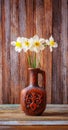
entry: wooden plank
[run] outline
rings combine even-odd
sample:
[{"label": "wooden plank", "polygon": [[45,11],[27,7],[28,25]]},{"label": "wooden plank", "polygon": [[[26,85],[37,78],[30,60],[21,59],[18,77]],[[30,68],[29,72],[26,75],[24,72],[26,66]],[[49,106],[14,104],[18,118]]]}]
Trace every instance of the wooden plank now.
[{"label": "wooden plank", "polygon": [[[19,68],[20,70],[19,65],[19,54],[15,52],[14,48],[12,46],[10,47],[10,51],[11,65],[11,85],[10,83],[11,91],[11,98],[10,96],[11,100],[12,105],[14,103],[19,103],[20,98],[19,100],[20,97],[19,96],[19,91],[20,79],[19,81],[20,77],[19,74],[20,76]],[[10,7],[11,5],[11,41],[15,40],[19,35],[19,27],[18,18],[18,14],[19,10],[18,12],[19,5],[19,1],[17,0],[11,1],[13,0],[10,1],[11,3]]]},{"label": "wooden plank", "polygon": [[[68,66],[67,61],[68,61],[67,58],[67,46],[68,48],[67,43],[67,24],[68,26],[67,21],[67,1],[62,1],[64,0],[60,1],[59,0],[57,1],[53,1],[53,12],[54,10],[53,15],[53,34],[55,38],[55,40],[59,43],[58,52],[59,53],[55,52],[58,50],[54,51],[53,56],[53,86],[52,90],[53,88],[52,94],[53,92],[52,99],[52,103],[66,103],[68,102],[67,99],[68,96],[67,95],[68,92],[67,91],[68,82],[67,81],[67,64]],[[58,7],[56,8],[55,9],[55,4]],[[58,8],[58,13],[57,11]]]},{"label": "wooden plank", "polygon": [[68,55],[68,31],[67,33],[68,29],[68,21],[67,17],[68,17],[67,15],[68,11],[67,3],[68,1],[66,0],[65,1],[63,0],[62,1],[61,16],[62,17],[61,32],[62,32],[61,35],[61,42],[64,44],[61,44],[61,56],[62,54],[61,58],[62,66],[61,65],[62,73],[61,71],[62,76],[61,79],[62,79],[63,93],[63,103],[68,103],[68,98],[67,100],[68,96],[68,92],[67,90],[68,84],[68,78],[67,80],[68,74],[68,57],[67,59]]},{"label": "wooden plank", "polygon": [[[4,72],[5,76],[5,82],[4,80],[5,84],[5,87],[4,85],[5,89],[4,92],[6,92],[2,94],[5,94],[5,99],[7,96],[7,103],[10,103],[10,1],[8,0],[7,1],[5,0],[4,1],[5,6],[4,4],[5,8],[5,24],[4,22],[5,28],[5,44],[4,57],[4,63],[5,61],[4,65],[5,69],[4,67],[5,71],[5,74]],[[5,103],[4,100],[3,102]]]},{"label": "wooden plank", "polygon": [[68,121],[68,105],[55,105],[47,104],[47,106],[44,112],[41,116],[31,116],[25,115],[25,113],[21,110],[21,106],[16,104],[17,105],[0,105],[0,121],[2,121],[6,123],[9,121],[9,125],[11,122],[12,121],[18,121],[16,122],[20,123],[21,126],[22,123],[26,123],[22,121],[27,121],[28,124],[28,122],[31,123],[31,120],[33,124],[34,122],[32,121],[37,121],[37,125],[38,125],[38,121],[40,121],[40,124],[42,120],[43,122],[43,123],[41,124],[45,125],[43,124],[47,124],[47,122],[44,122],[45,121],[49,121],[49,124],[51,120],[52,121],[56,121],[58,122],[55,122],[55,124],[59,122],[58,121],[62,121],[63,122],[64,121]]},{"label": "wooden plank", "polygon": [[36,0],[33,0],[33,29],[34,31],[33,32],[35,36],[36,33]]},{"label": "wooden plank", "polygon": [[[5,15],[4,2],[4,0],[2,2],[2,28],[3,26],[2,31],[2,49],[3,47],[2,52],[2,65],[3,69],[2,72],[3,81],[5,81],[4,72],[4,62],[3,64],[4,60],[3,57],[4,59],[4,50],[5,44],[4,46],[5,40],[5,26],[4,28]],[[4,85],[5,87],[4,83],[6,82],[3,82],[2,87],[2,92],[5,92],[4,91]],[[5,95],[6,94],[2,93],[3,95],[2,101],[3,100],[5,99],[5,103],[6,102],[6,98],[4,97]]]},{"label": "wooden plank", "polygon": [[26,5],[26,27],[27,31],[26,29],[27,34],[27,38],[28,36],[29,38],[33,36],[34,34],[34,23],[33,18],[34,20],[33,15],[34,11],[33,13],[34,10],[33,9],[34,4],[33,6],[33,0],[27,0],[26,3],[25,7]]},{"label": "wooden plank", "polygon": [[[67,61],[67,76],[68,78],[68,59]],[[67,77],[66,79],[67,85],[68,83],[68,79]],[[67,11],[68,9],[68,0],[67,2]],[[68,12],[67,14],[67,22],[68,20]],[[67,88],[67,95],[68,93],[68,86]],[[67,103],[68,101],[68,95],[67,97]],[[68,35],[68,30],[67,32],[67,37]],[[68,46],[67,45],[67,50],[68,50]],[[67,52],[67,57],[68,55],[68,51]],[[68,24],[67,23],[67,25],[68,25]],[[68,26],[67,27],[68,29]]]},{"label": "wooden plank", "polygon": [[47,104],[46,110],[45,111],[43,115],[39,116],[28,116],[24,114],[20,107],[20,105],[10,105],[6,104],[8,105],[0,105],[0,128],[1,130],[5,130],[10,129],[8,130],[15,129],[13,130],[25,129],[23,130],[32,129],[30,130],[34,129],[33,130],[35,129],[40,130],[38,129],[43,130],[54,130],[52,129],[60,130],[67,130],[68,128],[68,105],[55,105]]},{"label": "wooden plank", "polygon": [[57,130],[61,130],[60,129],[64,130],[68,130],[68,126],[0,126],[0,129],[3,130],[29,130],[27,129],[34,130],[41,130],[45,129],[50,130],[55,130],[53,129]]},{"label": "wooden plank", "polygon": [[[61,58],[62,58],[61,51],[62,42],[61,41],[61,32],[62,34],[61,29],[61,1],[59,0],[54,1],[54,0],[53,1],[53,35],[55,40],[58,44],[58,48],[57,49],[53,51],[53,77],[52,82],[53,80],[52,89],[52,103],[57,103],[55,104],[62,103],[63,103],[63,91],[62,78],[61,80],[62,77],[62,73],[61,75],[62,71],[61,65],[62,67]],[[55,7],[56,5],[56,9]]]},{"label": "wooden plank", "polygon": [[53,129],[59,130],[61,129],[63,130],[67,130],[68,128],[68,105],[61,105],[47,104],[46,110],[45,111],[43,115],[39,116],[28,116],[24,114],[20,107],[21,106],[17,104],[15,105],[10,105],[6,104],[8,105],[0,105],[0,129],[2,130],[13,129],[11,130],[25,129],[23,130],[32,129],[30,130],[34,129],[32,130],[36,129],[38,130],[38,129],[42,130],[45,129],[52,130],[50,129],[54,130]]},{"label": "wooden plank", "polygon": [[[40,126],[38,127],[43,126],[47,126],[45,125],[53,126],[51,125],[56,126],[54,125],[58,126],[59,124],[59,126],[63,125],[61,126],[68,125],[68,121],[30,121],[32,122],[28,121],[21,121],[23,122],[19,121],[20,122],[16,121],[3,121],[5,122],[1,121],[0,120],[0,125],[4,126],[2,125],[8,126],[15,124],[13,125],[17,126],[15,125],[20,126],[33,126],[31,125],[36,126]],[[10,125],[8,125],[8,124],[9,124]]]},{"label": "wooden plank", "polygon": [[[27,76],[27,65],[26,56],[24,52],[22,51],[19,56],[20,64],[19,62],[20,66],[19,70],[20,72],[20,84],[18,92],[19,90],[19,95],[20,97],[21,90],[27,86],[27,81],[28,83]],[[25,0],[19,0],[19,35],[23,37],[26,37],[26,31],[27,33],[26,26],[27,26],[26,23],[26,4]]]},{"label": "wooden plank", "polygon": [[0,0],[0,105],[2,102],[2,1]]},{"label": "wooden plank", "polygon": [[40,36],[38,37],[42,37],[42,31],[43,21],[43,17],[44,5],[43,1],[39,0],[37,0],[36,3],[36,33]]},{"label": "wooden plank", "polygon": [[[46,48],[44,53],[43,54],[43,68],[45,69],[46,75],[46,84],[47,98],[47,103],[51,103],[51,96],[52,92],[51,94],[52,90],[51,91],[52,87],[52,54],[49,49]],[[45,19],[43,26],[43,31],[44,33],[43,34],[46,39],[50,37],[52,34],[52,0],[45,0],[44,3],[44,18],[45,16],[44,21]]]},{"label": "wooden plank", "polygon": [[3,103],[7,103],[8,102],[9,104],[9,97],[8,97],[10,92],[8,92],[10,83],[10,68],[9,70],[10,65],[9,52],[9,48],[10,44],[9,46],[10,36],[9,38],[10,34],[10,10],[9,1],[5,2],[7,1],[3,0],[2,3],[2,66],[3,70],[2,73],[3,71],[2,75],[3,79],[2,85],[3,95],[2,94],[3,99]]}]

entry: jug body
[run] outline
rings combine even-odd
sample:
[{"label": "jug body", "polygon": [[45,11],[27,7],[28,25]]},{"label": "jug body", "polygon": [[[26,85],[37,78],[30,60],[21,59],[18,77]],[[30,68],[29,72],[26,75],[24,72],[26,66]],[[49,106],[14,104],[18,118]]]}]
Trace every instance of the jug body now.
[{"label": "jug body", "polygon": [[[22,109],[27,115],[31,115],[35,116],[40,115],[42,114],[46,107],[46,97],[45,82],[45,72],[41,70],[38,68],[35,69],[31,68],[29,70],[30,75],[30,79],[29,86],[25,88],[21,91],[21,105]],[[42,75],[42,86],[41,88],[38,84],[38,73],[41,73]]]}]

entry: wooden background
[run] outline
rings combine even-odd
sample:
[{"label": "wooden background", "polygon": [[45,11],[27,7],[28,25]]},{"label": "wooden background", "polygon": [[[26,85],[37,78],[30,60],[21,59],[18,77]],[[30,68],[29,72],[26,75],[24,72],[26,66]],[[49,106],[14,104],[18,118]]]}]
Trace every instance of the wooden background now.
[{"label": "wooden background", "polygon": [[57,43],[58,41],[59,47],[52,52],[54,53],[50,53],[48,48],[42,53],[41,68],[45,70],[46,72],[46,81],[47,99],[47,103],[63,104],[67,104],[68,102],[68,0],[0,0],[0,104],[5,103],[3,104],[9,103],[13,104],[15,103],[19,103],[20,99],[20,93],[21,89],[28,85],[28,77],[27,73],[28,69],[27,70],[28,66],[24,52],[19,53],[21,54],[16,53],[14,49],[10,44],[11,41],[16,39],[17,36],[21,36],[30,37],[34,35],[34,34],[38,34],[40,37],[49,38],[52,33],[54,38]]}]

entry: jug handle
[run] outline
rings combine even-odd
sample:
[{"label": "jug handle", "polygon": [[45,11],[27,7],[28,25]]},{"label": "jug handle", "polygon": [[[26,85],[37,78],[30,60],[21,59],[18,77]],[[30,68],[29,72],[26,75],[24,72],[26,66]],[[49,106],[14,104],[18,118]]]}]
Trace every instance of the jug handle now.
[{"label": "jug handle", "polygon": [[44,71],[40,69],[39,68],[39,72],[38,73],[42,74],[42,85],[44,88],[45,89],[46,82],[45,71]]}]

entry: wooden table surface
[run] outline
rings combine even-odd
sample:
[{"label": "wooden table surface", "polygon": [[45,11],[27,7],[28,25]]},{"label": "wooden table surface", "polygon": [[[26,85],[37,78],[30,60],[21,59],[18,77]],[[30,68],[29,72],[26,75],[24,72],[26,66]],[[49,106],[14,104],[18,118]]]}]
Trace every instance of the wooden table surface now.
[{"label": "wooden table surface", "polygon": [[42,115],[40,116],[29,116],[25,115],[25,114],[21,109],[20,105],[14,104],[16,105],[0,105],[0,130],[21,130],[19,129],[24,130],[45,130],[43,129],[47,130],[45,129],[50,130],[68,130],[68,105],[53,105],[51,104],[47,105],[46,109]]}]

